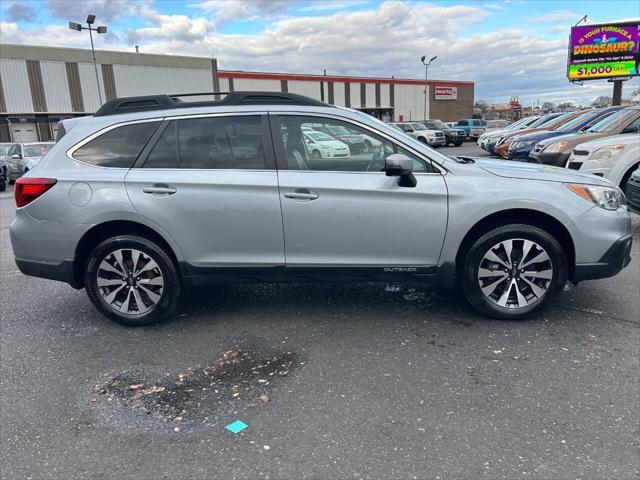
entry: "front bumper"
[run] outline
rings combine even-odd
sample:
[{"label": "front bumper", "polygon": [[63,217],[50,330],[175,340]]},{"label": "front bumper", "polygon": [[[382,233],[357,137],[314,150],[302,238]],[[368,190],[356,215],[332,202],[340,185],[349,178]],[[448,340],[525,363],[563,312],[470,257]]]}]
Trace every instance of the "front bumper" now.
[{"label": "front bumper", "polygon": [[597,279],[611,277],[618,273],[630,263],[631,259],[631,250],[633,238],[632,233],[618,239],[596,263],[588,263],[576,264],[574,272],[571,281],[575,283],[585,280]]},{"label": "front bumper", "polygon": [[527,161],[529,160],[529,156],[532,150],[533,145],[526,145],[528,146],[519,147],[518,149],[510,150],[508,154],[508,157],[510,160]]},{"label": "front bumper", "polygon": [[629,209],[639,214],[640,214],[640,180],[636,177],[632,176],[627,183],[626,192],[627,200]]},{"label": "front bumper", "polygon": [[447,145],[447,141],[445,137],[438,137],[434,138],[427,138],[427,144],[431,146],[445,146]]},{"label": "front bumper", "polygon": [[543,164],[561,167],[564,167],[570,155],[569,153],[564,153],[560,152],[556,153],[546,153],[543,151],[539,153],[532,151],[529,155],[529,159],[532,161]]}]

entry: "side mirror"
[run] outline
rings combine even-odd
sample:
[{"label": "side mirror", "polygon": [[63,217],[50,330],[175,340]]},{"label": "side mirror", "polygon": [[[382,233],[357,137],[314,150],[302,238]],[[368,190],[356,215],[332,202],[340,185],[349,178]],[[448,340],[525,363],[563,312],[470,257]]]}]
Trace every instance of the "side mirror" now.
[{"label": "side mirror", "polygon": [[417,182],[412,172],[412,160],[405,155],[401,154],[392,154],[385,158],[385,172],[386,176],[395,176],[400,177],[399,185],[403,187],[408,187],[412,188],[416,186]]}]

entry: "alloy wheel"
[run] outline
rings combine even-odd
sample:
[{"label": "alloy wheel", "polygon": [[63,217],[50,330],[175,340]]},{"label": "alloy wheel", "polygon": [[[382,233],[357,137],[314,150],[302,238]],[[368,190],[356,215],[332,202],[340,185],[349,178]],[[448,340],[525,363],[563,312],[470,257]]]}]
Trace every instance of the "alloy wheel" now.
[{"label": "alloy wheel", "polygon": [[118,249],[108,254],[101,262],[97,271],[97,284],[98,290],[104,302],[111,308],[119,313],[129,315],[140,315],[148,312],[156,306],[162,297],[165,284],[163,274],[156,261],[147,254],[135,249]]},{"label": "alloy wheel", "polygon": [[544,248],[534,241],[523,239],[508,239],[497,243],[486,252],[480,263],[477,276],[480,289],[485,297],[491,302],[501,307],[513,309],[527,307],[537,302],[544,297],[550,287],[553,276],[553,266],[549,255]]}]

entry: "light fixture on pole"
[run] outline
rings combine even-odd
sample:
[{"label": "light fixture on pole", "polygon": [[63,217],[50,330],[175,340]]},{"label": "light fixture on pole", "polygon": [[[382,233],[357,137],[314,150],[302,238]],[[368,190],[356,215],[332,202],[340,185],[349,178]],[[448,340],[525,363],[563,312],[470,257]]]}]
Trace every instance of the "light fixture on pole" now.
[{"label": "light fixture on pole", "polygon": [[93,30],[98,34],[102,34],[107,33],[107,27],[105,26],[91,27],[95,22],[95,15],[89,15],[87,17],[86,22],[88,26],[84,28],[81,24],[69,21],[69,29],[77,31],[88,30],[90,35],[90,38],[92,53],[94,67],[97,85],[99,98],[99,103],[102,104],[102,96],[98,73],[97,65],[96,61],[94,45],[92,35]]},{"label": "light fixture on pole", "polygon": [[427,63],[425,54],[421,58],[422,63],[425,65],[425,79],[424,102],[424,110],[423,119],[427,121],[427,100],[428,80],[428,67],[433,61],[437,59],[437,56],[433,56]]}]

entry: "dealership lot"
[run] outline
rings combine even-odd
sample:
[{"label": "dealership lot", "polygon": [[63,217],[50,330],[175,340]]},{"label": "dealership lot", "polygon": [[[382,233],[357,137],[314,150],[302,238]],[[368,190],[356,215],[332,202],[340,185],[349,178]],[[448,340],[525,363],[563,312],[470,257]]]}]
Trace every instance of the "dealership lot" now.
[{"label": "dealership lot", "polygon": [[[581,284],[566,291],[538,318],[525,322],[494,322],[478,315],[453,292],[429,289],[422,284],[365,283],[361,284],[283,285],[252,284],[215,287],[191,293],[172,322],[154,327],[127,330],[102,318],[83,293],[57,283],[21,275],[13,262],[8,235],[14,204],[9,190],[0,195],[2,301],[0,350],[2,450],[2,478],[319,478],[466,478],[632,478],[640,474],[638,385],[639,351],[640,223],[635,215],[633,262],[615,278]],[[473,156],[478,146],[469,142],[440,151]],[[205,383],[206,368],[215,362],[225,373]],[[238,435],[223,428],[238,419],[249,427]],[[131,401],[137,390],[149,390],[144,402]],[[258,381],[246,381],[258,370]],[[273,358],[277,369],[267,372]]]}]

